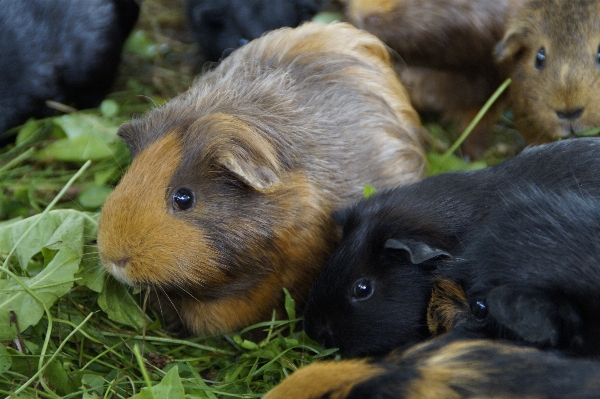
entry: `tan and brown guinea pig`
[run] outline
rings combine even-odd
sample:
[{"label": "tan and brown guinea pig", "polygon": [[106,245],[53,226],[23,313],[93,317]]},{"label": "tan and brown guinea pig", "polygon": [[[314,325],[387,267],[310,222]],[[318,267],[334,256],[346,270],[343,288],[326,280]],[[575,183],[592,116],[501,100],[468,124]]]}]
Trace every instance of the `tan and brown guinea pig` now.
[{"label": "tan and brown guinea pig", "polygon": [[[516,13],[524,0],[342,0],[345,4],[345,16],[351,23],[376,35],[396,52],[402,60],[397,69],[415,107],[419,112],[440,112],[444,119],[455,121],[460,129],[464,129],[505,78],[505,73],[497,66],[493,55],[494,47],[503,36],[506,20]],[[489,144],[489,132],[504,107],[500,104],[487,114],[475,133],[470,136],[468,145],[471,155],[479,155]]]},{"label": "tan and brown guinea pig", "polygon": [[339,233],[330,212],[361,198],[364,184],[381,188],[419,180],[424,176],[425,163],[419,118],[392,69],[389,54],[384,44],[372,35],[342,23],[325,26],[309,22],[296,29],[287,28],[274,31],[233,52],[218,67],[202,76],[188,91],[140,119],[124,124],[119,132],[131,150],[133,163],[103,207],[98,236],[99,255],[110,273],[127,284],[151,288],[159,297],[159,307],[175,328],[179,319],[186,331],[197,334],[230,331],[270,318],[274,308],[281,308],[284,286],[301,302],[338,241]]},{"label": "tan and brown guinea pig", "polygon": [[544,142],[572,136],[584,131],[600,126],[600,1],[580,0],[534,0],[527,3],[515,18],[508,22],[506,34],[497,47],[497,57],[511,72],[512,83],[509,89],[509,98],[516,126],[529,142]]}]

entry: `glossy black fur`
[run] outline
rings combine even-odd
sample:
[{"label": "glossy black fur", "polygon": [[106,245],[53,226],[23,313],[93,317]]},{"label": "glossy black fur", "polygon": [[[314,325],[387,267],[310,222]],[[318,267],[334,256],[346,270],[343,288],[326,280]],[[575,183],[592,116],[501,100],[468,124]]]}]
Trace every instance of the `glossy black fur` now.
[{"label": "glossy black fur", "polygon": [[600,391],[600,363],[588,360],[570,358],[560,354],[522,347],[508,342],[480,340],[455,340],[442,337],[411,349],[404,353],[392,354],[382,361],[375,363],[380,367],[385,368],[385,372],[356,385],[345,398],[350,399],[432,399],[451,398],[455,399],[480,398],[526,398],[549,399],[555,398],[588,399],[597,398]]},{"label": "glossy black fur", "polygon": [[[571,189],[595,197],[600,197],[600,139],[591,138],[562,141],[528,149],[518,156],[499,165],[479,171],[451,173],[434,176],[420,182],[379,193],[341,212],[337,217],[344,230],[342,241],[312,288],[305,312],[305,328],[309,336],[328,347],[339,347],[342,352],[349,355],[387,352],[394,348],[422,340],[430,335],[426,323],[426,313],[437,269],[448,263],[447,256],[434,257],[420,264],[412,264],[407,251],[384,247],[389,239],[400,240],[409,239],[445,251],[454,257],[463,251],[470,233],[478,229],[490,213],[505,205],[507,197],[532,185],[555,192]],[[352,286],[361,278],[370,281],[375,290],[367,300],[353,300]]]},{"label": "glossy black fur", "polygon": [[137,19],[139,11],[138,0],[38,0],[16,1],[8,0],[2,2],[0,8],[0,35],[2,39],[2,50],[0,54],[0,133],[23,122],[30,117],[42,117],[50,115],[54,112],[44,104],[47,99],[82,108],[97,107],[107,93],[115,77],[123,44]]},{"label": "glossy black fur", "polygon": [[543,348],[551,347],[581,356],[600,355],[600,199],[578,190],[558,193],[535,189],[513,193],[505,207],[494,214],[472,238],[460,261],[441,271],[446,277],[462,283],[475,317],[469,319],[471,330],[484,332],[486,336],[510,338]]},{"label": "glossy black fur", "polygon": [[195,35],[196,40],[207,58],[212,61],[217,61],[227,56],[235,49],[251,40],[259,37],[265,32],[285,26],[294,27],[307,20],[317,13],[324,0],[187,0],[185,6],[188,21]]}]

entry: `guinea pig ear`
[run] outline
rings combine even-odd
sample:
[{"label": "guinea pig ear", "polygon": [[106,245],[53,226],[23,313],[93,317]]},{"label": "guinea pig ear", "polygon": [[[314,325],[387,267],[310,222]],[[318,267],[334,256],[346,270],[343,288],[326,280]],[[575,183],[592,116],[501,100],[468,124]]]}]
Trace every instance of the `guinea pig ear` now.
[{"label": "guinea pig ear", "polygon": [[117,135],[122,138],[129,150],[131,157],[134,158],[138,153],[142,151],[143,145],[140,135],[136,128],[136,126],[133,122],[129,122],[121,125],[118,130]]},{"label": "guinea pig ear", "polygon": [[207,133],[207,147],[208,155],[214,164],[229,171],[235,177],[248,186],[258,191],[264,192],[271,191],[280,181],[279,175],[284,167],[279,160],[275,146],[255,130],[247,123],[229,115],[217,114],[209,117],[205,125],[212,133]]},{"label": "guinea pig ear", "polygon": [[408,253],[411,263],[417,265],[436,258],[441,257],[452,259],[452,256],[447,252],[440,249],[430,247],[429,245],[421,241],[409,239],[389,239],[384,243],[384,248],[389,249],[394,249],[406,251]]},{"label": "guinea pig ear", "polygon": [[511,27],[505,34],[502,40],[495,46],[494,53],[496,59],[500,64],[515,61],[519,58],[525,48],[524,39],[528,33],[526,28],[522,26],[517,26],[515,27]]}]

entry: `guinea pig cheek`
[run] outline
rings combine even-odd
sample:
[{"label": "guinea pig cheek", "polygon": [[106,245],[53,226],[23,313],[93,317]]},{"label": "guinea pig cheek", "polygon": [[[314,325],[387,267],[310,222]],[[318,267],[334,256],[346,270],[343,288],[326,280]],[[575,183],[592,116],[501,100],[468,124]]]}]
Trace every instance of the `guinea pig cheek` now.
[{"label": "guinea pig cheek", "polygon": [[202,283],[202,276],[198,276],[199,266],[215,258],[212,251],[203,239],[202,231],[178,218],[169,212],[170,204],[166,197],[170,180],[181,162],[181,146],[176,134],[171,133],[149,146],[135,158],[129,170],[107,200],[103,208],[99,223],[98,244],[100,257],[108,272],[124,283],[135,285],[156,284],[161,285],[176,286],[191,282]]}]

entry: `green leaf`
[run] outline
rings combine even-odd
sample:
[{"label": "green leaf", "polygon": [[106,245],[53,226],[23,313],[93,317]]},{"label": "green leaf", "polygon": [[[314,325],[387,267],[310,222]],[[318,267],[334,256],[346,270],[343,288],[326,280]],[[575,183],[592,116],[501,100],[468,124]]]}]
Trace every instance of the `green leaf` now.
[{"label": "green leaf", "polygon": [[171,368],[159,384],[155,385],[151,388],[146,387],[142,388],[140,393],[133,396],[129,399],[183,399],[185,396],[184,388],[178,373],[178,367],[176,366]]},{"label": "green leaf", "polygon": [[57,359],[53,359],[47,366],[44,372],[44,378],[48,381],[51,386],[55,388],[60,395],[64,396],[77,390],[77,386],[76,386],[62,366],[61,362]]},{"label": "green leaf", "polygon": [[78,162],[90,160],[94,161],[112,157],[114,153],[113,147],[99,138],[87,135],[78,137],[70,139],[64,139],[58,140],[47,146],[36,154],[37,157],[48,161],[55,160],[73,162]]},{"label": "green leaf", "polygon": [[4,345],[0,344],[0,374],[1,374],[7,371],[11,368],[12,364],[12,359],[8,352],[4,346]]},{"label": "green leaf", "polygon": [[134,299],[126,286],[113,279],[108,279],[105,284],[103,289],[98,299],[98,304],[102,310],[106,313],[111,320],[131,326],[138,329],[142,328],[145,316],[142,310]]},{"label": "green leaf", "polygon": [[375,191],[377,191],[375,187],[369,185],[365,185],[363,188],[363,196],[365,199],[370,197],[371,196],[377,192]]},{"label": "green leaf", "polygon": [[116,101],[110,99],[106,99],[101,102],[100,107],[100,111],[104,117],[109,117],[109,118],[114,116],[118,113],[119,109],[119,107]]},{"label": "green leaf", "polygon": [[101,207],[104,203],[109,194],[112,192],[112,188],[107,186],[102,185],[100,186],[90,186],[86,188],[78,195],[77,200],[80,205],[85,209],[91,210],[95,210]]},{"label": "green leaf", "polygon": [[432,175],[440,173],[454,171],[477,170],[486,168],[487,164],[483,161],[467,162],[454,155],[443,155],[435,153],[428,153],[427,157],[429,165],[429,174]]},{"label": "green leaf", "polygon": [[117,132],[120,125],[99,116],[81,112],[77,112],[56,118],[53,120],[55,124],[62,128],[68,139],[72,139],[89,136],[97,138],[106,143],[112,143],[118,140]]},{"label": "green leaf", "polygon": [[82,399],[94,399],[102,397],[104,395],[105,389],[104,384],[105,384],[104,380],[101,376],[94,374],[86,374],[82,376],[82,389],[86,390],[83,394]]},{"label": "green leaf", "polygon": [[[75,274],[79,267],[79,258],[75,252],[66,247],[57,252],[53,260],[38,274],[32,278],[23,277],[19,279],[36,294],[47,306],[51,306],[58,298],[66,294],[73,285]],[[29,327],[38,323],[44,313],[43,306],[33,297],[17,282],[4,280],[1,287],[0,296],[0,339],[14,339],[16,330],[10,324],[10,311],[15,311],[21,332]]]}]

